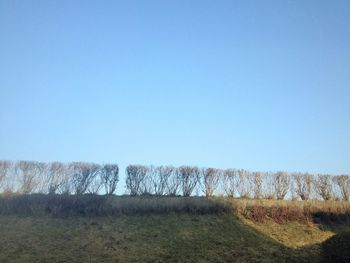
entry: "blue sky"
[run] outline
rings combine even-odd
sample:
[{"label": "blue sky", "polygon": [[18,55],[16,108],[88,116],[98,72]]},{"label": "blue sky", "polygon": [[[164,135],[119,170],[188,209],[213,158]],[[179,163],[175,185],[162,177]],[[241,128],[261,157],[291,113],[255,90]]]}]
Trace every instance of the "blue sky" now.
[{"label": "blue sky", "polygon": [[0,1],[0,159],[19,160],[117,162],[123,171],[128,163],[213,166],[223,168],[231,167],[265,171],[285,170],[290,171],[308,171],[318,173],[350,173],[350,1],[128,1]]}]

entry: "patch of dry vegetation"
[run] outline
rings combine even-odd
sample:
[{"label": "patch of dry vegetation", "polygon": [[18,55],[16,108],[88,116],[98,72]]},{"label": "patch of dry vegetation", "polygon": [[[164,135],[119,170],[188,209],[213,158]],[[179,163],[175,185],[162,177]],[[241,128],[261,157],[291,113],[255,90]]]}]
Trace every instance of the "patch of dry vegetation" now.
[{"label": "patch of dry vegetation", "polygon": [[263,223],[269,220],[273,220],[274,222],[282,224],[290,221],[330,223],[341,222],[350,220],[350,202],[344,201],[325,201],[311,200],[305,201],[283,200],[270,200],[236,199],[230,198],[232,199],[222,199],[224,203],[231,205],[239,215],[241,215],[247,219],[251,220],[257,223]]},{"label": "patch of dry vegetation", "polygon": [[349,202],[335,201],[313,201],[315,200],[303,201],[269,200],[225,199],[224,201],[235,207],[235,213],[241,221],[265,235],[270,237],[288,247],[302,251],[306,251],[312,255],[321,255],[322,247],[322,243],[336,234],[350,229],[350,206]]},{"label": "patch of dry vegetation", "polygon": [[33,194],[31,195],[6,195],[0,196],[0,214],[7,215],[37,215],[68,216],[104,216],[157,214],[180,213],[209,214],[218,214],[231,211],[232,207],[227,206],[222,202],[218,202],[214,200],[203,197],[169,197],[161,196],[157,197],[153,196],[132,197],[128,196],[98,195],[91,194],[81,195],[55,195]]}]

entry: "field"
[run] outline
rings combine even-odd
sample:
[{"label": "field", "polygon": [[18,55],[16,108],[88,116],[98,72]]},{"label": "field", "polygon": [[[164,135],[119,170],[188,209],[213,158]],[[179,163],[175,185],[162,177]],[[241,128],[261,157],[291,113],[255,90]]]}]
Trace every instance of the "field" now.
[{"label": "field", "polygon": [[[47,213],[42,213],[37,209],[35,213],[21,214],[17,212],[9,212],[0,214],[0,262],[317,262],[321,261],[321,249],[320,244],[335,233],[350,229],[350,221],[346,220],[330,222],[307,220],[288,220],[279,223],[273,218],[266,217],[263,223],[252,220],[246,212],[251,205],[258,205],[252,201],[238,200],[232,200],[228,202],[234,206],[228,209],[221,211],[211,209],[203,210],[202,206],[206,206],[210,203],[201,198],[194,199],[196,209],[180,210],[173,212],[154,209],[154,204],[166,201],[168,206],[170,201],[163,197],[157,201],[153,198],[143,199],[142,205],[147,208],[149,203],[153,207],[149,213],[146,208],[142,213],[135,213],[136,210],[127,210],[111,215],[54,215]],[[265,201],[264,208],[273,202],[275,207],[279,202],[281,207],[285,207],[287,201]],[[322,210],[333,210],[335,205],[330,203],[328,209],[324,203]],[[116,198],[120,203],[127,202],[130,207],[132,198],[124,198],[123,202]],[[345,204],[338,204],[338,211],[341,207],[344,211],[349,207]],[[178,197],[177,205],[186,200]],[[315,210],[318,204],[308,204]],[[191,204],[191,197],[186,201]]]}]

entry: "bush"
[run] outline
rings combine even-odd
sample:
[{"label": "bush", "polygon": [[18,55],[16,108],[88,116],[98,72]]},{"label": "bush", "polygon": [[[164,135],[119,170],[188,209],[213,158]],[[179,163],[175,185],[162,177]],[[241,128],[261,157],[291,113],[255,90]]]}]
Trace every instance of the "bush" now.
[{"label": "bush", "polygon": [[0,196],[0,214],[37,215],[43,215],[47,214],[55,216],[94,216],[117,215],[125,214],[126,215],[139,215],[155,213],[157,214],[174,213],[184,213],[213,214],[231,211],[232,208],[221,202],[208,199],[204,197],[182,197],[148,196],[133,197],[127,196],[99,195],[94,194],[76,195],[55,195],[33,194],[31,195],[22,195]]},{"label": "bush", "polygon": [[304,221],[308,219],[308,214],[301,209],[297,209],[293,207],[280,207],[274,206],[270,207],[266,207],[259,205],[251,206],[246,208],[243,214],[246,218],[251,220],[257,223],[262,223],[269,219],[273,220],[277,223],[282,224],[291,221]]},{"label": "bush", "polygon": [[350,203],[346,202],[332,201],[325,202],[323,201],[300,201],[278,200],[270,200],[236,199],[230,199],[224,199],[223,201],[229,205],[231,205],[237,213],[254,222],[258,223],[262,223],[267,220],[271,220],[281,224],[292,221],[306,222],[304,221],[313,222],[320,224],[328,224],[350,222]]},{"label": "bush", "polygon": [[324,261],[325,262],[350,262],[350,231],[345,231],[330,238],[324,242],[323,242],[322,246],[322,250]]}]

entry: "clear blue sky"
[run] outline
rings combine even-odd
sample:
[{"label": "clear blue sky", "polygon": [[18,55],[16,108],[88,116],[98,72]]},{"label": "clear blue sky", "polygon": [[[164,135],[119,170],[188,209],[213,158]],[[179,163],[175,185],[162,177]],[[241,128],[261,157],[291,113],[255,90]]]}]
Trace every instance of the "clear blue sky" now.
[{"label": "clear blue sky", "polygon": [[26,1],[0,0],[0,159],[9,159],[111,162],[119,163],[123,171],[128,163],[190,165],[244,168],[252,170],[273,171],[277,170],[302,171],[338,174],[350,172],[350,1],[187,1]]}]

